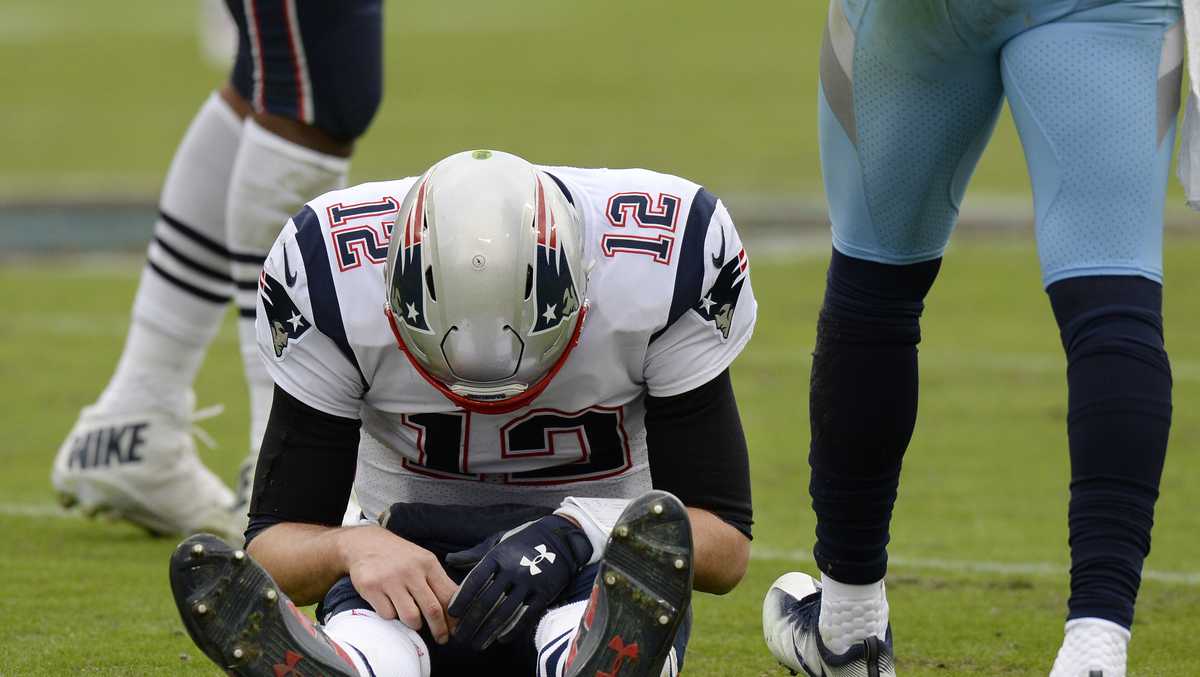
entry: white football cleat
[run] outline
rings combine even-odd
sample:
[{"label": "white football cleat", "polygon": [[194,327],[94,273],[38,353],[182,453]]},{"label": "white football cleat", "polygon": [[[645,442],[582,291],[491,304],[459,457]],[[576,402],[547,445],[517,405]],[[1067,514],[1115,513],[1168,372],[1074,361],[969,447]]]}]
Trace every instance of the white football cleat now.
[{"label": "white football cleat", "polygon": [[78,506],[86,516],[105,514],[137,524],[153,534],[191,534],[207,530],[239,543],[242,537],[232,511],[234,494],[197,457],[193,434],[208,438],[192,424],[219,413],[219,409],[194,412],[194,395],[189,392],[183,406],[177,410],[159,409],[120,413],[100,410],[96,405],[85,407],[72,430],[58,451],[50,477],[64,507]]},{"label": "white football cleat", "polygon": [[804,674],[810,677],[895,677],[891,632],[889,625],[884,641],[872,636],[853,646],[843,654],[833,654],[825,646],[820,636],[818,625],[821,602],[820,586],[811,576],[797,572],[790,572],[777,579],[771,586],[764,599],[762,615],[764,637],[770,651],[777,660],[796,674]]}]

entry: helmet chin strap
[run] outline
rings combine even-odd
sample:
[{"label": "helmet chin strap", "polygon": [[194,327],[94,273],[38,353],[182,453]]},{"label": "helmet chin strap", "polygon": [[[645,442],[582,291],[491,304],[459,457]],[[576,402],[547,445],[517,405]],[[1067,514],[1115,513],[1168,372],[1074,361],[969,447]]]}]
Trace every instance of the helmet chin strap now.
[{"label": "helmet chin strap", "polygon": [[488,415],[494,415],[510,413],[529,405],[548,385],[565,363],[572,350],[578,343],[589,306],[586,300],[580,308],[577,322],[565,349],[547,373],[521,393],[501,400],[489,401],[476,400],[461,395],[455,392],[426,369],[409,350],[402,339],[395,317],[389,306],[385,304],[385,313],[399,348],[404,352],[413,368],[432,386],[455,405],[470,412]]}]

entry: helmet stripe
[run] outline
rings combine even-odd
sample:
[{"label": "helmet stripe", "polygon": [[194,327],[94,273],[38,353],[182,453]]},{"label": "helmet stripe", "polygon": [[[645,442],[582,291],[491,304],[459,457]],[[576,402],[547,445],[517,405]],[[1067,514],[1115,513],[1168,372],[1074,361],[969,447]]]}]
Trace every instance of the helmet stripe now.
[{"label": "helmet stripe", "polygon": [[541,245],[547,245],[546,220],[545,215],[546,209],[544,193],[540,179],[536,179],[535,191],[536,211],[537,243]]},{"label": "helmet stripe", "polygon": [[404,244],[406,248],[422,243],[422,233],[424,222],[424,203],[425,199],[426,183],[423,181],[419,188],[415,204],[413,209],[406,220]]}]

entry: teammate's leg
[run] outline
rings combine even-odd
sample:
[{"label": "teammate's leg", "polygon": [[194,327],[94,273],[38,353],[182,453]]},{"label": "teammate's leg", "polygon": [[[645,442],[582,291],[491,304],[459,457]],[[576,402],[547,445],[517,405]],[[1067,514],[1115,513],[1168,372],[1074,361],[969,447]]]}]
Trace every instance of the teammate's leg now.
[{"label": "teammate's leg", "polygon": [[[84,410],[58,455],[51,479],[67,504],[80,503],[85,511],[111,510],[155,531],[173,532],[204,528],[230,535],[218,519],[233,500],[227,488],[197,460],[190,434],[193,399],[190,388],[209,343],[218,329],[233,290],[230,269],[231,254],[224,244],[226,193],[241,135],[242,120],[224,100],[214,94],[203,104],[178,147],[165,180],[147,263],[133,305],[132,320],[125,346],[113,376],[97,402]],[[112,454],[105,440],[117,440],[122,453]]]},{"label": "teammate's leg", "polygon": [[249,111],[229,186],[227,240],[234,257],[233,272],[239,316],[239,337],[251,403],[250,456],[243,465],[239,495],[244,499],[269,409],[272,386],[258,355],[253,325],[258,273],[264,257],[285,222],[309,199],[344,185],[354,141],[365,131],[380,102],[382,89],[382,23],[380,1],[352,3],[299,3],[294,0],[227,0],[239,30],[238,56],[228,92]]},{"label": "teammate's leg", "polygon": [[241,134],[242,120],[224,100],[213,94],[203,105],[182,140],[166,176],[147,262],[133,305],[133,322],[126,347],[112,379],[99,399],[100,406],[134,403],[140,406],[180,401],[191,385],[209,343],[215,335],[232,294],[229,251],[224,247],[225,194]]},{"label": "teammate's leg", "polygon": [[[862,14],[842,14],[840,0],[834,2],[821,64],[820,127],[823,172],[833,226],[834,251],[818,325],[810,387],[810,491],[817,524],[814,554],[825,583],[819,627],[828,649],[839,655],[868,636],[884,639],[888,620],[882,582],[886,569],[889,528],[903,457],[915,426],[918,391],[917,347],[924,298],[935,278],[965,187],[994,125],[999,110],[1001,85],[995,53],[955,51],[951,18],[941,15],[928,16],[928,25],[916,28],[898,2],[846,3],[847,9],[861,9]],[[938,39],[946,42],[945,53],[936,53]]]},{"label": "teammate's leg", "polygon": [[1072,574],[1066,637],[1051,675],[1055,677],[1087,676],[1099,669],[1105,677],[1125,675],[1125,653],[1143,561],[1149,550],[1153,513],[1166,450],[1171,413],[1171,374],[1162,334],[1161,245],[1162,215],[1180,86],[1182,47],[1178,2],[1123,2],[1091,10],[1029,31],[1009,42],[1003,53],[1003,76],[1033,177],[1039,250],[1044,278],[1068,360],[1068,432],[1072,473],[1069,515]]}]

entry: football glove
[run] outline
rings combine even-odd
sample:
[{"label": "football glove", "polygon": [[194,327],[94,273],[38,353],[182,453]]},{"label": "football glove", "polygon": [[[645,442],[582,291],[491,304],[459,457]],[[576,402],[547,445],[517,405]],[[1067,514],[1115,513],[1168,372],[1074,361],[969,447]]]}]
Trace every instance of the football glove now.
[{"label": "football glove", "polygon": [[476,650],[484,650],[497,640],[503,642],[518,636],[531,620],[536,622],[590,559],[593,549],[584,531],[568,519],[551,514],[510,531],[496,534],[470,549],[446,555],[446,565],[461,569],[471,568],[451,601],[448,612],[460,620],[454,631],[454,638]]}]

